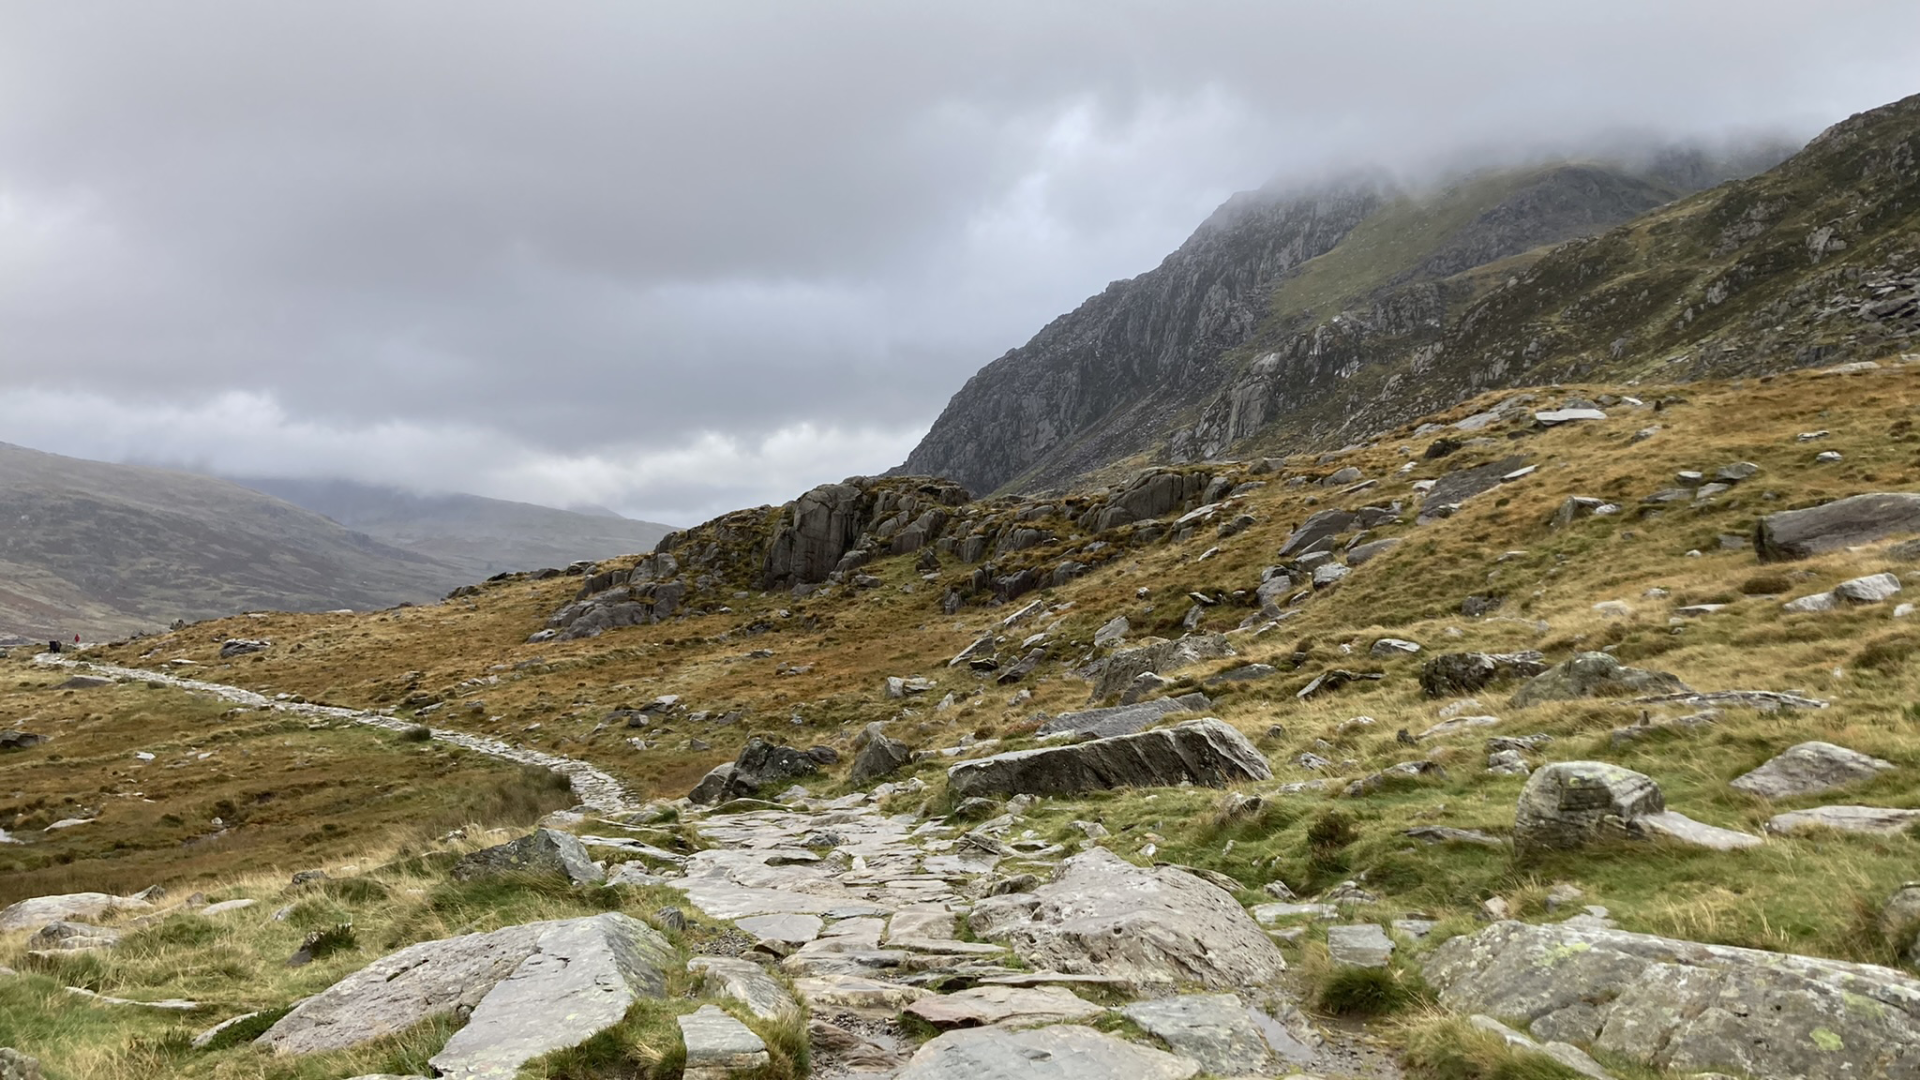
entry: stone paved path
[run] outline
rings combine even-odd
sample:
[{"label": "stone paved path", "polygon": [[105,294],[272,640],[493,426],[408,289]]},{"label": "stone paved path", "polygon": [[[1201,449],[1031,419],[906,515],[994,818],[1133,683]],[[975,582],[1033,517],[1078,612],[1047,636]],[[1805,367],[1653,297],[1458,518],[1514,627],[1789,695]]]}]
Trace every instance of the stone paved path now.
[{"label": "stone paved path", "polygon": [[[74,659],[45,652],[35,657],[35,664],[67,668],[112,678],[161,683],[182,690],[211,695],[238,705],[276,710],[311,718],[346,721],[396,731],[417,727],[413,722],[378,712],[282,700],[228,685],[186,678],[169,673]],[[545,768],[567,777],[580,803],[605,814],[636,808],[621,784],[608,774],[584,762],[510,744],[499,740],[445,729],[430,729],[435,740],[507,761]]]}]

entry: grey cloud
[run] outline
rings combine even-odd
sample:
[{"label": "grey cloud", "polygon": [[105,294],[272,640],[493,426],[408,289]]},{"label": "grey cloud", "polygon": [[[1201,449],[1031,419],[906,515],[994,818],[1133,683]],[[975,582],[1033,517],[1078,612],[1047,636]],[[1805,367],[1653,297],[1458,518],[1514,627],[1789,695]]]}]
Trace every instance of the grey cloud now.
[{"label": "grey cloud", "polygon": [[[966,4],[353,1],[312,4],[0,1],[0,383],[184,411],[229,390],[256,394],[344,439],[393,425],[463,446],[451,431],[488,430],[517,452],[580,466],[600,487],[578,496],[638,513],[697,513],[791,495],[782,485],[890,465],[876,456],[928,421],[971,372],[1112,279],[1148,269],[1232,189],[1370,164],[1416,173],[1469,160],[1754,131],[1798,134],[1920,88],[1920,7],[1895,0],[1560,3],[979,2]],[[641,476],[706,433],[752,446],[801,428],[840,433],[809,475]],[[448,451],[425,478],[269,429],[251,431],[293,468],[526,496],[508,465]],[[120,443],[78,416],[48,426],[52,451],[126,454]]]}]

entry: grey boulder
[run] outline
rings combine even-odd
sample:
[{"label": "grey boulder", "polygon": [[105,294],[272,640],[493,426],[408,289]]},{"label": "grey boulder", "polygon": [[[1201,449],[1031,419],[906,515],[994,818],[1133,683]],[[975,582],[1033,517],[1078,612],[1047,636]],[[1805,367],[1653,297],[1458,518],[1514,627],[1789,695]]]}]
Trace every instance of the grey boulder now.
[{"label": "grey boulder", "polygon": [[888,775],[913,762],[913,753],[907,745],[886,735],[875,725],[869,725],[865,742],[855,756],[849,778],[852,784],[861,785]]},{"label": "grey boulder", "polygon": [[1190,983],[1216,990],[1263,989],[1273,986],[1287,967],[1277,947],[1229,892],[1173,867],[1141,868],[1097,847],[1068,858],[1060,865],[1056,880],[1029,893],[989,897],[977,903],[970,914],[970,927],[982,939],[1004,943],[1035,969],[1073,974],[1101,975],[1137,990]]},{"label": "grey boulder", "polygon": [[1425,977],[1448,1009],[1506,1017],[1528,1028],[1536,1038],[1583,1042],[1636,1062],[1673,1072],[1734,1071],[1762,1080],[1852,1080],[1869,1076],[1903,1080],[1920,1077],[1920,982],[1898,971],[1875,966],[1676,940],[1601,928],[1500,922],[1478,933],[1441,944],[1424,967]]},{"label": "grey boulder", "polygon": [[1535,676],[1514,695],[1511,703],[1516,707],[1527,707],[1549,701],[1572,700],[1597,697],[1621,697],[1691,692],[1691,688],[1670,673],[1645,670],[1623,665],[1610,654],[1599,652],[1583,652]]},{"label": "grey boulder", "polygon": [[703,975],[705,989],[711,994],[728,997],[741,1002],[755,1015],[764,1019],[777,1019],[797,1009],[797,1004],[782,984],[758,964],[738,958],[718,956],[700,956],[688,961],[688,971]]},{"label": "grey boulder", "polygon": [[0,1080],[43,1080],[38,1059],[10,1047],[0,1047]]},{"label": "grey boulder", "polygon": [[1518,800],[1513,836],[1516,853],[1585,846],[1601,835],[1625,836],[1633,819],[1665,810],[1664,795],[1652,777],[1605,762],[1579,761],[1548,764],[1532,773]]},{"label": "grey boulder", "polygon": [[1027,1030],[987,1027],[950,1031],[921,1046],[895,1080],[1116,1080],[1186,1080],[1200,1072],[1197,1064],[1166,1052],[1127,1042],[1083,1026],[1066,1025]]},{"label": "grey boulder", "polygon": [[1167,1044],[1177,1055],[1195,1062],[1206,1074],[1226,1077],[1271,1076],[1275,1054],[1264,1032],[1272,1032],[1284,1052],[1295,1055],[1306,1048],[1269,1017],[1257,1013],[1234,994],[1188,994],[1130,1004],[1120,1009],[1121,1014]]},{"label": "grey boulder", "polygon": [[38,897],[20,901],[0,911],[0,932],[40,927],[52,922],[65,920],[80,921],[97,918],[106,913],[121,910],[148,910],[153,905],[136,897],[123,897],[110,894],[89,892]]},{"label": "grey boulder", "polygon": [[1823,830],[1880,835],[1897,835],[1905,832],[1920,820],[1920,810],[1851,805],[1834,805],[1818,807],[1775,815],[1766,822],[1766,831],[1779,835],[1786,835]]},{"label": "grey boulder", "polygon": [[623,914],[607,913],[586,918],[518,925],[487,933],[419,943],[384,957],[301,1003],[259,1037],[256,1044],[284,1055],[345,1049],[400,1031],[430,1017],[470,1011],[470,1020],[431,1061],[442,1074],[460,1077],[511,1077],[522,1063],[554,1049],[574,1045],[619,1022],[633,1000],[665,994],[664,966],[672,957],[672,947],[653,930]]},{"label": "grey boulder", "polygon": [[466,855],[452,868],[451,875],[455,880],[467,881],[508,874],[546,874],[566,877],[576,883],[596,883],[604,880],[604,873],[590,858],[581,842],[574,835],[541,827],[525,837]]},{"label": "grey boulder", "polygon": [[1020,750],[957,764],[948,770],[949,790],[958,797],[995,793],[1054,795],[1132,787],[1173,786],[1187,783],[1217,787],[1240,781],[1271,779],[1271,771],[1265,759],[1241,733],[1216,718],[1204,718],[1135,734],[1094,740],[1073,745]]},{"label": "grey boulder", "polygon": [[1812,741],[1794,746],[1755,769],[1729,782],[1736,789],[1773,800],[1815,794],[1871,778],[1895,767],[1890,763],[1831,743]]},{"label": "grey boulder", "polygon": [[1833,550],[1870,543],[1896,536],[1920,533],[1920,493],[1868,493],[1849,497],[1808,508],[1781,512],[1762,517],[1755,528],[1754,547],[1762,563],[1802,559]]},{"label": "grey boulder", "polygon": [[1472,694],[1501,678],[1526,678],[1538,675],[1547,669],[1543,654],[1530,650],[1507,654],[1464,652],[1438,654],[1428,659],[1422,667],[1420,681],[1423,691],[1430,697],[1442,697]]}]

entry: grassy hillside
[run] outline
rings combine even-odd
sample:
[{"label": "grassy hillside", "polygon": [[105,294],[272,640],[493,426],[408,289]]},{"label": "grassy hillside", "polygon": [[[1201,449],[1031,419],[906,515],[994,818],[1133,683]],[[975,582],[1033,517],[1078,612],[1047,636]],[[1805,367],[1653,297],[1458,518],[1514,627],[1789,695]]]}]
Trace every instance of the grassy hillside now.
[{"label": "grassy hillside", "polygon": [[[1527,761],[1605,759],[1652,775],[1672,808],[1710,824],[1758,834],[1770,815],[1828,801],[1920,809],[1920,625],[1887,604],[1795,615],[1783,602],[1870,572],[1912,572],[1886,544],[1766,565],[1744,543],[1760,515],[1857,493],[1920,490],[1920,364],[1882,366],[1854,376],[1799,372],[1739,381],[1537,388],[1504,419],[1474,430],[1407,424],[1337,458],[1213,466],[1226,479],[1265,484],[1236,496],[1230,512],[1254,520],[1225,538],[1209,523],[1183,537],[1160,520],[1089,535],[1062,513],[1008,499],[973,508],[984,514],[1024,514],[1054,538],[997,561],[1002,569],[1087,560],[1086,575],[999,606],[982,603],[961,560],[924,572],[914,555],[882,556],[861,569],[878,581],[796,596],[751,589],[765,514],[729,519],[725,603],[686,617],[573,641],[526,641],[580,590],[579,578],[510,578],[441,604],[361,616],[284,614],[210,622],[97,652],[117,664],[188,666],[199,677],[312,700],[381,709],[594,762],[643,795],[671,801],[755,734],[789,744],[837,747],[842,762],[808,787],[819,796],[845,792],[854,738],[870,720],[919,749],[975,754],[1029,746],[1039,718],[1089,704],[1081,664],[1105,654],[1092,635],[1117,614],[1131,621],[1127,642],[1181,634],[1200,593],[1199,631],[1223,632],[1237,655],[1167,672],[1170,695],[1200,689],[1273,763],[1274,780],[1222,790],[1169,788],[1038,799],[1016,828],[1071,852],[1092,844],[1074,821],[1100,821],[1122,857],[1202,867],[1233,879],[1250,905],[1277,879],[1304,898],[1352,880],[1374,897],[1348,918],[1433,917],[1438,928],[1395,960],[1393,1001],[1421,1001],[1414,961],[1434,941],[1473,929],[1494,898],[1525,920],[1549,920],[1548,890],[1573,885],[1627,930],[1878,963],[1900,962],[1874,926],[1879,904],[1911,874],[1920,844],[1912,835],[1779,837],[1735,853],[1627,840],[1564,855],[1518,858],[1509,847],[1421,843],[1406,830],[1437,825],[1508,837],[1523,778],[1487,771],[1488,737],[1544,736]],[[292,753],[412,794],[411,811],[433,821],[523,817],[539,805],[496,768],[362,730],[245,732],[261,722],[180,703],[164,721],[138,720],[170,759],[220,738],[224,760],[249,747],[264,764],[222,796],[240,805]],[[1629,664],[1673,673],[1696,689],[1785,691],[1830,702],[1826,709],[1767,712],[1723,704],[1709,724],[1665,724],[1699,708],[1596,698],[1518,708],[1510,681],[1476,693],[1473,705],[1422,693],[1419,668],[1435,652],[1541,650],[1550,663],[1602,648]],[[132,787],[204,818],[217,791],[171,793],[81,743],[82,733],[151,713],[169,692],[128,685],[66,693],[15,658],[8,705],[73,733],[0,759],[0,789],[34,793],[0,828],[24,829],[59,808]],[[1290,530],[1320,510],[1400,504],[1401,513],[1370,536],[1404,541],[1271,620],[1255,619],[1255,589]],[[147,881],[266,897],[279,883],[219,866],[153,862],[107,819],[89,847],[84,826],[0,855],[0,866],[83,883]],[[1896,768],[1834,796],[1768,803],[1727,783],[1787,747],[1817,738],[1889,760]],[[481,913],[427,869],[382,872],[394,904],[341,900],[388,945],[419,939]],[[292,937],[270,928],[172,948],[175,962],[222,956],[240,987],[222,1000],[282,1001],[298,988],[269,963]],[[1370,1027],[1423,1077],[1531,1075],[1503,1057],[1474,1072],[1458,1065],[1477,1037],[1416,1013],[1409,1025]],[[1418,484],[1517,454],[1535,469],[1420,524]],[[1327,966],[1320,925],[1311,922],[1287,947],[1304,997],[1331,1025],[1353,989]],[[182,1039],[196,1021],[148,1018],[80,1041],[119,1047],[70,1077],[131,1077],[138,1047]],[[984,633],[1003,636],[1002,657],[1043,631],[1053,650],[1028,679],[1009,685],[946,661]],[[313,858],[343,860],[354,841],[394,843],[378,801],[351,795],[353,809],[313,806],[305,829],[341,822],[345,834]],[[162,1059],[193,1076],[308,1076],[239,1050]],[[908,766],[926,791],[893,798],[890,810],[937,818],[953,810],[942,755]],[[209,984],[120,961],[93,975],[102,988],[212,994]],[[1759,473],[1715,496],[1648,501],[1686,472],[1746,461]],[[1539,429],[1530,412],[1579,400],[1606,402],[1607,419]],[[512,913],[600,903],[593,896],[516,894],[493,901]],[[1550,525],[1568,495],[1611,499],[1622,512]],[[1418,759],[1445,770],[1346,793],[1348,783]],[[1336,669],[1383,676],[1300,699],[1310,680]],[[1444,426],[1517,396],[1504,390],[1425,419]],[[231,636],[271,636],[269,651],[221,660],[218,643]],[[1460,714],[1496,716],[1492,725],[1405,742]],[[889,698],[885,679],[920,675],[936,685],[922,696]],[[33,1000],[36,1025],[78,1024],[67,1005]],[[682,704],[630,727],[625,713],[666,693]],[[1267,676],[1215,684],[1212,676],[1254,662],[1274,668]],[[1383,636],[1421,643],[1422,655],[1372,655]],[[627,1074],[577,1061],[546,1075],[585,1078]],[[1351,465],[1370,486],[1324,486],[1321,477]],[[663,902],[652,892],[605,900],[643,913]],[[951,616],[940,609],[949,587],[976,598]],[[1490,614],[1464,616],[1467,597],[1499,597]],[[1018,627],[1002,622],[1036,598],[1043,609]],[[398,1045],[377,1060],[405,1065],[423,1055]],[[1426,455],[1442,435],[1462,444],[1446,455]],[[269,840],[277,866],[299,857]],[[421,784],[428,769],[458,783]]]}]

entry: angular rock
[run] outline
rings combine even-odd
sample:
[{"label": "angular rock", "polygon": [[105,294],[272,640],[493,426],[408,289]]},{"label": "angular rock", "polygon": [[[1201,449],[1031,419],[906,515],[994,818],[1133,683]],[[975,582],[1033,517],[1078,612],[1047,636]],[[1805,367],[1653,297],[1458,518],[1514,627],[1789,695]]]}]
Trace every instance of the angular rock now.
[{"label": "angular rock", "polygon": [[672,959],[672,946],[645,925],[617,912],[584,918],[513,926],[492,932],[419,943],[384,957],[301,1003],[255,1041],[283,1055],[346,1049],[404,1029],[432,1016],[471,1010],[471,1019],[432,1061],[443,1073],[511,1076],[518,1065],[548,1051],[577,1043],[619,1021],[632,1001],[665,993],[663,965]]},{"label": "angular rock", "polygon": [[1312,515],[1297,528],[1292,531],[1278,552],[1278,557],[1283,560],[1317,550],[1325,550],[1331,543],[1334,537],[1351,529],[1358,517],[1350,511],[1334,509],[1319,512]]},{"label": "angular rock", "polygon": [[1836,805],[1812,808],[1775,815],[1766,822],[1765,830],[1780,836],[1823,830],[1879,835],[1897,835],[1909,831],[1920,818],[1920,810],[1853,805]]},{"label": "angular rock", "polygon": [[1423,691],[1430,697],[1445,697],[1475,693],[1500,678],[1524,678],[1538,675],[1547,669],[1543,655],[1535,650],[1517,653],[1501,654],[1470,652],[1437,654],[1426,661],[1422,668],[1420,680]]},{"label": "angular rock", "polygon": [[1580,847],[1603,835],[1625,836],[1633,819],[1665,810],[1664,796],[1651,777],[1606,762],[1578,761],[1547,764],[1534,772],[1519,797],[1513,836],[1516,853]]},{"label": "angular rock", "polygon": [[1116,616],[1096,630],[1093,640],[1094,647],[1103,647],[1121,641],[1131,629],[1129,621],[1125,616]]},{"label": "angular rock", "polygon": [[1349,549],[1346,554],[1348,566],[1358,567],[1375,558],[1388,552],[1404,543],[1404,538],[1392,537],[1360,544]]},{"label": "angular rock", "polygon": [[1783,610],[1790,613],[1823,613],[1835,610],[1838,605],[1836,595],[1831,591],[1813,594],[1790,601],[1782,605]]},{"label": "angular rock", "polygon": [[753,1031],[717,1007],[706,1004],[694,1013],[677,1017],[685,1051],[684,1080],[728,1080],[737,1074],[764,1068],[771,1062],[765,1044]]},{"label": "angular rock", "polygon": [[746,1005],[751,1012],[764,1019],[777,1019],[797,1009],[797,1004],[782,984],[757,963],[732,957],[700,956],[688,961],[688,971],[703,975],[707,993],[729,997]]},{"label": "angular rock", "polygon": [[1885,572],[1841,582],[1832,592],[1838,598],[1854,604],[1868,604],[1884,602],[1901,592],[1901,583],[1895,574]]},{"label": "angular rock", "polygon": [[1456,470],[1440,478],[1424,496],[1417,521],[1424,522],[1445,516],[1469,498],[1498,487],[1505,476],[1525,466],[1526,458],[1518,455],[1480,466]]},{"label": "angular rock", "polygon": [[1392,638],[1382,638],[1374,641],[1369,650],[1370,654],[1377,657],[1386,657],[1418,654],[1422,649],[1418,643],[1402,639]]},{"label": "angular rock", "polygon": [[1436,949],[1423,973],[1450,1009],[1502,1016],[1562,1039],[1575,1038],[1642,1064],[1683,1073],[1730,1069],[1761,1080],[1852,1080],[1865,1077],[1912,1077],[1920,1073],[1920,982],[1900,972],[1874,966],[1676,940],[1601,928],[1500,922],[1475,935],[1452,939]]},{"label": "angular rock", "polygon": [[1866,544],[1896,536],[1920,533],[1920,494],[1900,492],[1855,495],[1810,508],[1780,512],[1762,517],[1756,527],[1754,547],[1762,563],[1808,558],[1829,551]]},{"label": "angular rock", "polygon": [[14,730],[0,731],[0,750],[12,750],[27,749],[47,742],[47,736],[18,729]]},{"label": "angular rock", "polygon": [[1691,692],[1691,688],[1671,674],[1625,666],[1608,653],[1584,651],[1534,677],[1513,696],[1512,703],[1515,707],[1528,707],[1548,701],[1573,700],[1595,697],[1618,697]]},{"label": "angular rock", "polygon": [[1826,742],[1812,741],[1794,746],[1755,769],[1731,781],[1730,787],[1772,800],[1784,799],[1819,793],[1871,778],[1894,767],[1891,763]]},{"label": "angular rock", "polygon": [[1191,982],[1216,990],[1271,988],[1287,966],[1279,950],[1230,893],[1175,868],[1138,868],[1106,850],[1096,847],[1061,862],[1055,881],[1030,893],[982,899],[970,913],[971,928],[982,938],[1007,944],[1028,964],[1047,971],[1103,975],[1136,989]]},{"label": "angular rock", "polygon": [[794,979],[794,987],[801,997],[816,1013],[824,1011],[853,1011],[859,1013],[876,1013],[890,1016],[927,994],[926,990],[900,983],[847,974],[828,974]]},{"label": "angular rock", "polygon": [[529,835],[504,844],[470,853],[456,863],[450,873],[455,880],[467,881],[507,874],[549,874],[564,877],[576,883],[596,883],[604,880],[604,873],[591,859],[579,839],[570,834],[542,827]]},{"label": "angular rock", "polygon": [[877,723],[867,727],[867,739],[856,755],[849,776],[850,782],[855,785],[864,785],[894,772],[912,762],[913,754],[908,745],[886,736]]},{"label": "angular rock", "polygon": [[1190,693],[1176,698],[1161,698],[1126,705],[1061,714],[1044,722],[1034,733],[1038,736],[1069,734],[1081,739],[1101,738],[1138,733],[1166,716],[1180,712],[1206,712],[1212,710],[1214,704],[1204,694]]},{"label": "angular rock", "polygon": [[1278,1028],[1269,1018],[1260,1017],[1266,1024],[1257,1023],[1254,1011],[1236,994],[1190,994],[1128,1004],[1119,1011],[1147,1032],[1162,1040],[1179,1056],[1197,1063],[1205,1074],[1227,1077],[1270,1076],[1275,1057],[1261,1027]]},{"label": "angular rock", "polygon": [[1386,968],[1395,946],[1378,924],[1364,924],[1331,926],[1327,928],[1327,947],[1333,963],[1338,967]]},{"label": "angular rock", "polygon": [[1063,1025],[1020,1031],[991,1027],[950,1031],[926,1043],[913,1056],[895,1080],[1140,1080],[1186,1080],[1199,1072],[1198,1064],[1164,1052],[1132,1043],[1081,1026]]},{"label": "angular rock", "polygon": [[961,798],[993,792],[1055,795],[1129,787],[1171,786],[1186,783],[1220,786],[1244,780],[1271,779],[1271,771],[1264,757],[1236,730],[1212,717],[1130,735],[1098,739],[1074,745],[1021,750],[958,764],[949,769],[949,790]]},{"label": "angular rock", "polygon": [[817,774],[820,764],[803,751],[787,746],[776,745],[757,736],[751,738],[731,765],[716,767],[688,797],[697,804],[709,805],[733,799],[759,797],[764,789],[777,791],[799,779]]},{"label": "angular rock", "polygon": [[998,1025],[1013,1027],[1032,1027],[1089,1020],[1106,1013],[1106,1008],[1087,1002],[1063,987],[1051,986],[1027,988],[990,984],[943,995],[928,995],[908,1006],[904,1012],[941,1030]]}]

